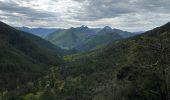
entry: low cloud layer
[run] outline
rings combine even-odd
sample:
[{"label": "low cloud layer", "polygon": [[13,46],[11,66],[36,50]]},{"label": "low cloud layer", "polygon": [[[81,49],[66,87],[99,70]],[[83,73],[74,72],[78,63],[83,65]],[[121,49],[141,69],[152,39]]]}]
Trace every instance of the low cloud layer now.
[{"label": "low cloud layer", "polygon": [[107,25],[108,25],[114,28],[118,28],[129,31],[138,31],[147,30],[164,24],[169,21],[170,21],[170,0],[0,0],[0,20],[14,26],[18,26],[41,27],[53,27],[68,28],[73,26],[74,27],[82,25],[86,25],[92,27],[103,27]]}]

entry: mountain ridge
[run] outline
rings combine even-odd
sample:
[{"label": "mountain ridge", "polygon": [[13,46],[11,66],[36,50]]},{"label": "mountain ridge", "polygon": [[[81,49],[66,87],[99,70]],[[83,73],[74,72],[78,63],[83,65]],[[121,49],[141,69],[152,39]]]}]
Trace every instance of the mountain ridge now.
[{"label": "mountain ridge", "polygon": [[[89,50],[94,49],[97,47],[100,47],[108,45],[109,43],[114,41],[117,40],[125,38],[131,37],[135,35],[129,32],[124,31],[116,29],[112,29],[111,27],[107,26],[101,29],[93,29],[89,28],[86,26],[82,25],[81,27],[74,28],[74,27],[56,32],[53,33],[47,36],[45,39],[62,48],[69,49],[77,49],[79,51],[85,51]],[[102,34],[104,38],[104,40],[102,40],[102,39]]]},{"label": "mountain ridge", "polygon": [[33,34],[42,38],[44,38],[48,35],[58,30],[59,29],[53,28],[35,28],[21,27],[15,27],[15,29],[19,30]]}]

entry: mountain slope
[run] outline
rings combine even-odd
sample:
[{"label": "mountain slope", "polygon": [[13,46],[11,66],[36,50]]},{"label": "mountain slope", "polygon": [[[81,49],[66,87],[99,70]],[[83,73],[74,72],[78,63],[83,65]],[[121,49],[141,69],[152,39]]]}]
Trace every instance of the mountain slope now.
[{"label": "mountain slope", "polygon": [[46,37],[46,39],[50,41],[54,44],[62,48],[69,49],[74,49],[80,51],[85,51],[93,49],[97,47],[101,47],[107,45],[112,42],[116,40],[122,39],[121,38],[121,36],[117,33],[116,33],[109,27],[108,26],[102,29],[98,32],[94,31],[93,29],[89,29],[89,28],[85,26],[80,26],[82,27],[74,28],[70,28],[70,29],[57,32],[53,33]]},{"label": "mountain slope", "polygon": [[46,40],[43,39],[37,36],[31,35],[33,34],[25,33],[23,32],[25,36],[29,38],[33,41],[38,45],[42,47],[49,52],[54,53],[52,54],[57,54],[59,56],[63,56],[63,55],[71,53],[71,51],[62,49],[59,47]]},{"label": "mountain slope", "polygon": [[68,62],[61,67],[57,68],[51,68],[50,72],[45,76],[35,82],[32,82],[32,85],[29,84],[25,86],[27,92],[15,91],[15,92],[20,95],[15,98],[21,98],[25,100],[35,99],[45,100],[49,99],[52,100],[168,100],[170,83],[169,84],[170,68],[170,55],[170,23],[167,23],[166,25],[156,28],[150,31],[145,32],[144,34],[133,37],[123,40],[114,42],[111,46],[91,51],[73,55],[67,56],[65,58]]},{"label": "mountain slope", "polygon": [[[34,79],[41,75],[45,70],[51,66],[55,66],[59,65],[62,60],[61,60],[56,52],[49,52],[55,50],[48,47],[46,46],[48,45],[43,45],[43,43],[49,44],[51,46],[53,45],[42,39],[25,32],[19,31],[1,22],[0,23],[0,69],[0,90],[7,89],[12,89],[24,83]],[[59,48],[55,49],[58,50],[58,49]]]},{"label": "mountain slope", "polygon": [[55,32],[56,30],[57,32],[57,29],[53,29],[43,28],[35,28],[21,27],[14,27],[18,30],[20,30],[26,32],[31,33],[42,38],[44,38],[51,33]]},{"label": "mountain slope", "polygon": [[[49,78],[41,80],[45,82],[48,81],[55,84],[54,86],[52,85],[48,86],[51,87],[45,90],[49,92],[43,92],[43,95],[39,96],[45,98],[54,98],[51,100],[59,99],[66,100],[70,99],[73,100],[77,99],[78,100],[130,100],[168,100],[170,83],[169,84],[170,69],[169,64],[170,56],[170,23],[168,23],[161,27],[156,28],[141,35],[124,40],[120,41],[114,42],[112,46],[101,49],[95,50],[89,52],[77,54],[76,55],[66,56],[65,59],[69,61],[67,65],[59,69],[56,69],[54,73],[52,73],[53,71],[47,75]],[[55,81],[54,76],[52,75],[56,75],[57,79]],[[50,80],[54,79],[53,81]]]},{"label": "mountain slope", "polygon": [[[80,87],[84,86],[84,90],[88,91],[86,96],[88,99],[101,100],[145,100],[143,99],[150,100],[167,100],[170,90],[167,89],[170,87],[169,77],[170,69],[169,64],[170,56],[170,23],[167,23],[166,25],[156,28],[150,31],[148,31],[141,35],[124,40],[117,42],[113,43],[113,45],[105,49],[95,50],[87,53],[79,54],[74,55],[65,57],[65,59],[70,60],[75,63],[67,69],[71,69],[67,72],[72,73],[73,80],[79,77],[83,78],[83,83],[87,83],[82,85],[76,86],[73,88]],[[75,98],[79,96],[77,96],[70,96]],[[82,81],[77,81],[77,84]],[[91,94],[90,97],[87,95]],[[86,85],[88,86],[88,90],[86,86]],[[84,95],[78,94],[82,96]]]},{"label": "mountain slope", "polygon": [[81,50],[79,51],[83,50],[86,51],[102,47],[103,46],[109,45],[110,44],[114,41],[122,39],[122,36],[117,33],[113,32],[111,28],[111,30],[107,30],[106,27],[105,28],[101,30],[98,34],[99,35],[92,36],[89,38],[82,44],[76,47],[76,49]]},{"label": "mountain slope", "polygon": [[[137,34],[125,31],[124,31],[117,29],[113,29],[113,32],[118,33],[119,33],[119,36],[120,34],[123,38],[127,38],[137,35]],[[139,34],[139,33],[138,32],[138,34]],[[140,34],[141,34],[141,33],[140,32]]]},{"label": "mountain slope", "polygon": [[82,44],[82,43],[94,32],[87,27],[83,26],[76,28],[72,28],[65,30],[53,33],[45,38],[50,41],[54,44],[62,48],[67,49],[72,49],[78,45]]},{"label": "mountain slope", "polygon": [[[105,26],[103,29],[97,29],[97,31],[95,31],[96,32],[96,34],[103,34],[103,33],[117,33],[122,36],[123,38],[128,38],[142,33],[142,32],[140,32],[137,34],[137,33],[131,33],[131,32],[123,31],[119,29],[112,29],[111,27],[108,26]],[[143,33],[144,33],[144,32]]]}]

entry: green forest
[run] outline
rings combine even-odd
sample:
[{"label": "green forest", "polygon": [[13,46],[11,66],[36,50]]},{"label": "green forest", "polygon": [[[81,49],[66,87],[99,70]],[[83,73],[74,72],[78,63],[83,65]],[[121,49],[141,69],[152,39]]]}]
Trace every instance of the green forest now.
[{"label": "green forest", "polygon": [[[0,25],[0,100],[169,100],[170,98],[170,35],[170,22],[162,26],[146,32],[142,34],[125,38],[114,40],[111,44],[110,42],[95,49],[92,49],[84,52],[80,52],[77,50],[64,50],[39,37],[30,34],[25,32],[19,31],[10,26],[1,22]],[[101,37],[94,37],[94,39],[98,39],[96,43],[102,43],[103,41],[98,42]]]}]

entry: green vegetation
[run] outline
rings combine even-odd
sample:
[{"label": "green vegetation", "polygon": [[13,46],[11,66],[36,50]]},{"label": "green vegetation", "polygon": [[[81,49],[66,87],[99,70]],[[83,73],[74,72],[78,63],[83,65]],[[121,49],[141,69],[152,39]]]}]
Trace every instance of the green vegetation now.
[{"label": "green vegetation", "polygon": [[[59,31],[53,33],[46,37],[46,39],[50,41],[54,44],[60,46],[61,48],[68,49],[73,49],[77,46],[83,43],[83,41],[85,41],[89,36],[89,29],[88,31],[87,28],[83,27],[79,27],[81,28],[71,28],[67,30]],[[86,33],[86,29],[87,31]]]},{"label": "green vegetation", "polygon": [[[113,44],[106,47],[91,51],[72,55],[68,55],[64,57],[65,63],[60,64],[56,68],[55,66],[49,67],[46,75],[42,75],[38,79],[33,81],[29,81],[23,85],[18,85],[12,90],[5,89],[1,90],[0,96],[2,100],[169,100],[170,84],[169,78],[170,74],[170,55],[170,22],[165,25],[157,28],[147,32],[141,35],[133,37],[123,40],[114,42]],[[0,47],[6,45],[6,44],[1,43]],[[28,57],[33,58],[29,53]],[[3,52],[0,54],[8,54]],[[40,57],[37,54],[36,57]],[[37,62],[33,64],[37,64],[39,66]],[[23,59],[28,59],[24,57]],[[48,64],[47,62],[43,64]],[[15,73],[11,75],[16,75]],[[9,57],[8,59],[13,57]],[[22,71],[25,72],[25,70]]]},{"label": "green vegetation", "polygon": [[[46,70],[51,66],[58,66],[62,61],[59,57],[57,53],[56,53],[50,51],[54,51],[54,47],[53,49],[47,47],[46,45],[50,44],[49,46],[52,46],[49,42],[46,42],[46,41],[35,36],[28,35],[28,33],[23,33],[25,32],[18,31],[11,27],[1,22],[0,23],[0,91],[7,91],[12,90],[23,85],[25,83],[29,81],[32,81],[36,79],[42,75],[45,74],[45,70]],[[57,48],[59,47],[56,47],[55,52],[57,52]],[[44,44],[44,45],[41,44],[45,43]]]},{"label": "green vegetation", "polygon": [[115,32],[110,28],[109,31],[105,29],[105,28],[101,30],[97,33],[87,27],[82,26],[82,27],[75,28],[71,28],[66,30],[60,31],[55,32],[47,36],[46,39],[53,43],[54,44],[64,49],[74,49],[78,51],[87,51],[98,48],[104,46],[108,45],[108,44],[113,42],[114,41],[122,39],[122,36]]}]

